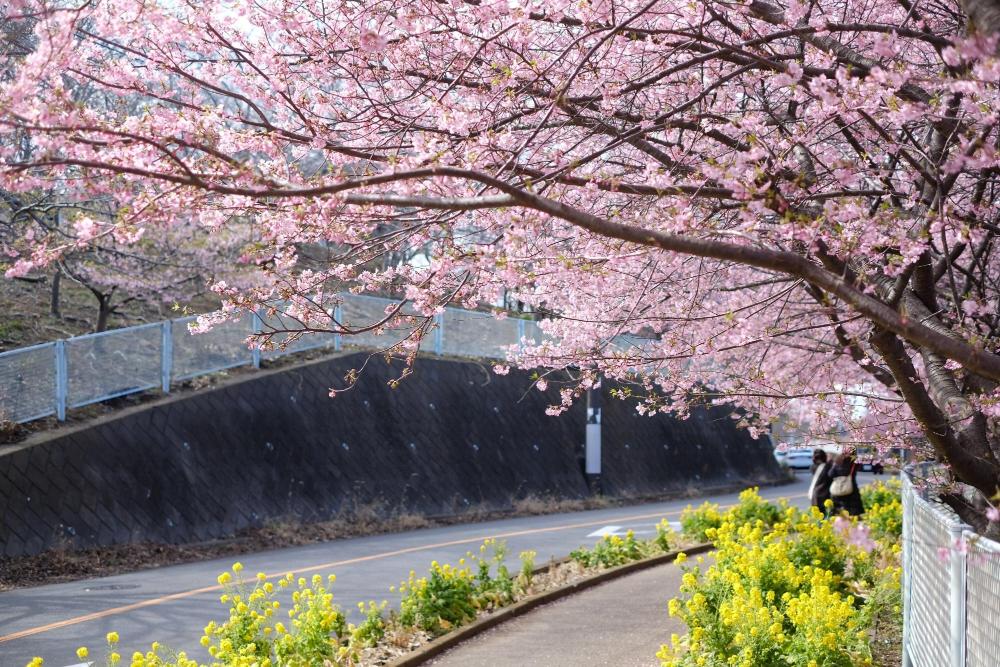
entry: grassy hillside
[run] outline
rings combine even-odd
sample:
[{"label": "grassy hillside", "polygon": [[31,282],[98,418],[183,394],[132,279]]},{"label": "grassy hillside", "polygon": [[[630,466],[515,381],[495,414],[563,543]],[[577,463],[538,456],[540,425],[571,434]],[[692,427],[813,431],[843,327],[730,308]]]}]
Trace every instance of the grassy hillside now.
[{"label": "grassy hillside", "polygon": [[[52,276],[31,281],[0,279],[0,340],[0,352],[34,344],[94,332],[98,317],[98,303],[94,296],[85,288],[64,277],[60,282],[59,318],[51,313]],[[134,301],[122,307],[121,311],[111,316],[108,328],[117,328],[179,316],[170,303],[154,303]],[[194,312],[205,312],[216,306],[210,298],[203,297],[189,304],[181,304]]]}]

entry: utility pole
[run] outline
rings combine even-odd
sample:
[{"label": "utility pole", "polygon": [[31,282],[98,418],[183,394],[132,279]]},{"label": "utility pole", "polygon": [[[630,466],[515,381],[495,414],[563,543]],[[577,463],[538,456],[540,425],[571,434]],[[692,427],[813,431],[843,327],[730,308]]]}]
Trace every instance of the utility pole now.
[{"label": "utility pole", "polygon": [[587,413],[585,451],[585,474],[588,486],[592,494],[601,495],[603,491],[601,480],[601,425],[602,391],[600,385],[587,390]]}]

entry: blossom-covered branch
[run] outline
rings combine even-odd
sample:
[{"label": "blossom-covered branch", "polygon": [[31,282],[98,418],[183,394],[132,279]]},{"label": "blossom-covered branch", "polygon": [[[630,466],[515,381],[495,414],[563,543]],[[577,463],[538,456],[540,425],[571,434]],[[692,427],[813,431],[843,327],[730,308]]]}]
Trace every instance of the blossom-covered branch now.
[{"label": "blossom-covered branch", "polygon": [[[511,354],[515,364],[577,369],[556,413],[604,375],[630,388],[643,410],[685,410],[692,400],[732,401],[744,409],[740,420],[753,430],[794,414],[808,415],[811,430],[850,442],[910,443],[922,453],[949,461],[959,478],[992,495],[1000,481],[1000,256],[998,252],[1000,173],[998,14],[994,0],[908,2],[672,0],[516,0],[206,3],[108,0],[79,4],[18,0],[8,20],[31,20],[31,45],[0,87],[1,186],[13,192],[70,191],[82,201],[114,201],[124,229],[164,229],[192,223],[215,231],[249,220],[262,235],[253,255],[263,281],[251,290],[217,285],[229,311],[287,304],[285,311],[299,331],[366,332],[404,324],[417,333],[399,348],[413,354],[431,316],[449,302],[474,307],[514,300],[544,318],[546,338]],[[341,289],[395,294],[401,306],[364,322],[330,320]],[[65,243],[42,235],[13,272],[57,260]]]}]

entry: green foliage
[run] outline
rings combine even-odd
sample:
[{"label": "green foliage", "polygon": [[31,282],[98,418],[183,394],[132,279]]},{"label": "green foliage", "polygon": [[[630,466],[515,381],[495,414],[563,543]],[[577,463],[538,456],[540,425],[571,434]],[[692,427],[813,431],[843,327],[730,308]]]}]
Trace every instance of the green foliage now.
[{"label": "green foliage", "polygon": [[625,537],[614,535],[606,536],[599,540],[592,549],[580,548],[571,552],[570,557],[585,567],[592,568],[596,567],[605,568],[615,567],[645,558],[649,549],[635,538],[634,532],[630,530]]},{"label": "green foliage", "polygon": [[536,551],[531,550],[522,552],[519,556],[521,562],[521,566],[518,579],[518,584],[521,590],[527,590],[530,586],[533,580],[535,568],[535,559],[537,555]]},{"label": "green foliage", "polygon": [[[433,562],[428,576],[417,578],[412,571],[408,580],[399,587],[403,595],[399,620],[405,626],[415,626],[437,636],[474,619],[478,611],[502,607],[513,603],[530,583],[530,576],[524,573],[524,563],[533,561],[534,554],[522,555],[522,571],[515,579],[505,564],[506,548],[504,544],[495,540],[486,540],[481,547],[479,557],[469,553],[467,559],[460,559],[458,568]],[[475,563],[475,572],[470,564]]]},{"label": "green foliage", "polygon": [[[253,586],[242,578],[242,564],[235,563],[231,572],[223,572],[218,579],[224,590],[220,600],[229,607],[229,618],[221,623],[211,622],[205,628],[201,643],[212,658],[211,667],[311,667],[315,665],[326,665],[330,667],[348,667],[356,664],[350,638],[352,630],[327,588],[336,578],[332,575],[326,579],[316,574],[308,581],[288,574],[275,585],[263,574],[258,574]],[[147,653],[136,652],[131,658],[130,667],[202,667],[183,652],[174,653],[154,642]],[[281,589],[291,589],[292,605],[284,616],[285,622],[278,620],[281,603],[276,599]],[[112,650],[107,659],[108,665],[116,665],[120,659]],[[116,633],[109,633],[109,644],[112,649],[118,638]],[[81,647],[76,654],[82,659],[88,655],[87,648]]]},{"label": "green foliage", "polygon": [[863,488],[861,492],[866,511],[865,520],[867,525],[871,528],[872,536],[877,539],[900,539],[902,532],[902,518],[901,485],[898,479],[891,479],[884,482],[878,482]]},{"label": "green foliage", "polygon": [[727,512],[727,518],[738,524],[753,523],[760,520],[767,527],[773,525],[781,519],[783,511],[787,506],[783,501],[778,506],[760,498],[758,486],[743,490],[740,494],[738,503]]},{"label": "green foliage", "polygon": [[724,512],[720,511],[720,505],[706,502],[697,508],[689,506],[683,510],[680,520],[683,534],[700,542],[710,541],[714,532],[725,521],[730,521],[740,525],[760,522],[765,526],[772,526],[780,520],[787,506],[783,501],[777,505],[760,498],[758,487],[751,487],[740,493],[738,503]]},{"label": "green foliage", "polygon": [[442,565],[434,560],[428,576],[419,578],[411,571],[409,579],[399,587],[403,595],[400,610],[400,620],[403,625],[418,627],[433,634],[442,634],[455,627],[474,619],[477,612],[475,601],[476,584],[469,566],[462,564],[458,569],[446,564]]},{"label": "green foliage", "polygon": [[901,483],[898,478],[890,478],[884,481],[879,481],[865,486],[861,488],[860,493],[865,507],[868,508],[877,505],[885,505],[890,504],[894,501],[899,501],[901,497]]},{"label": "green foliage", "polygon": [[479,609],[490,609],[502,607],[510,604],[516,599],[518,588],[505,563],[506,555],[506,544],[493,540],[488,540],[480,547],[481,556],[478,560],[478,571],[476,579],[477,587],[477,605]]},{"label": "green foliage", "polygon": [[359,610],[365,615],[365,619],[354,629],[351,635],[351,641],[353,646],[374,647],[385,637],[386,625],[384,613],[388,602],[384,601],[379,605],[373,601],[369,601],[367,606],[363,603],[358,603]]},{"label": "green foliage", "polygon": [[687,536],[700,542],[709,541],[709,531],[716,529],[721,525],[723,517],[718,504],[706,502],[697,508],[692,508],[690,505],[683,510],[680,520],[682,531]]},{"label": "green foliage", "polygon": [[677,535],[666,519],[662,519],[656,526],[656,536],[653,541],[662,553],[667,553],[671,550],[671,546],[676,544]]},{"label": "green foliage", "polygon": [[570,558],[587,568],[609,568],[640,560],[663,553],[669,553],[677,538],[676,534],[671,528],[667,520],[663,519],[656,527],[656,536],[649,540],[638,540],[630,529],[624,537],[614,535],[606,536],[597,542],[592,549],[581,547],[570,553]]}]

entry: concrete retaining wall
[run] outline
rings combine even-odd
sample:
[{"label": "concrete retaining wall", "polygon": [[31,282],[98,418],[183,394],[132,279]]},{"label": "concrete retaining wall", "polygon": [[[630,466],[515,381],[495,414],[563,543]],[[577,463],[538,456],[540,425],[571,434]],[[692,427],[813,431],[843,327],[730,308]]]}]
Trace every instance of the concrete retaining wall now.
[{"label": "concrete retaining wall", "polygon": [[[501,509],[528,495],[578,498],[588,494],[581,467],[585,412],[580,404],[558,419],[544,415],[544,408],[557,397],[529,389],[528,375],[514,371],[502,377],[475,363],[420,358],[415,373],[394,390],[386,382],[399,373],[381,361],[370,362],[356,388],[331,400],[327,389],[363,361],[358,354],[252,375],[214,389],[166,398],[83,426],[43,434],[17,448],[0,448],[0,556],[32,555],[58,545],[79,548],[138,541],[185,542],[214,539],[282,517],[321,521],[358,504],[376,503],[386,510],[450,515],[471,507]],[[605,491],[616,496],[660,494],[709,485],[767,482],[781,477],[766,441],[756,441],[735,428],[725,409],[697,412],[687,421],[637,416],[631,405],[611,400],[604,409]]]}]

